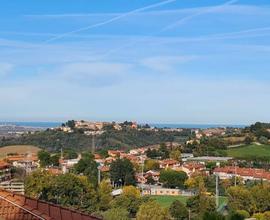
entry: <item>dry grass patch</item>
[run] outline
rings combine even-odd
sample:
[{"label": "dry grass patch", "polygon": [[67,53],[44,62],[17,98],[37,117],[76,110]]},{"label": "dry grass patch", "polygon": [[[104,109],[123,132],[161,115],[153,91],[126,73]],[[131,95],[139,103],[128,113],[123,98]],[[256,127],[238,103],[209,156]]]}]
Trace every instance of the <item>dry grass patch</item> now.
[{"label": "dry grass patch", "polygon": [[14,146],[10,146],[0,147],[0,158],[6,157],[7,154],[17,153],[18,154],[24,154],[28,153],[37,154],[37,152],[41,150],[40,148],[30,145],[12,145]]}]

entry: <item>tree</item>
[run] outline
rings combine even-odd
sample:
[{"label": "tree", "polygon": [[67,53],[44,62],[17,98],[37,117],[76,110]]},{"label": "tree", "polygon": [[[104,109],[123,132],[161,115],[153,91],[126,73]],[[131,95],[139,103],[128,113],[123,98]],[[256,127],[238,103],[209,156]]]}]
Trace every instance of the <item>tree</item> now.
[{"label": "tree", "polygon": [[229,219],[230,220],[243,220],[246,218],[244,216],[239,213],[235,212],[234,212],[230,214]]},{"label": "tree", "polygon": [[159,150],[161,153],[161,157],[162,159],[166,159],[169,158],[170,155],[168,154],[170,154],[168,149],[167,148],[166,144],[165,143],[161,143],[160,146]]},{"label": "tree", "polygon": [[75,127],[75,121],[73,120],[69,120],[66,124],[69,128],[74,129]]},{"label": "tree", "polygon": [[123,189],[123,195],[125,196],[137,198],[140,198],[141,196],[140,190],[133,186],[124,186]]},{"label": "tree", "polygon": [[27,175],[26,170],[24,168],[18,167],[11,167],[11,172],[12,178],[17,179],[23,181],[24,181]]},{"label": "tree", "polygon": [[29,175],[26,177],[25,182],[25,194],[30,197],[39,199],[45,188],[46,189],[50,185],[53,179],[53,177],[48,171],[42,170],[37,170],[35,171],[34,171]]},{"label": "tree", "polygon": [[204,213],[208,212],[210,213],[215,211],[216,207],[215,201],[214,198],[211,197],[206,194],[206,190],[203,181],[200,181],[198,189],[198,194],[195,196],[190,197],[187,201],[187,207],[189,207],[193,214],[197,215],[201,217],[205,214]]},{"label": "tree", "polygon": [[166,187],[173,188],[183,188],[184,186],[185,181],[189,178],[188,177],[186,173],[182,171],[177,171],[169,169],[170,170],[162,170],[160,173],[160,177],[159,181]]},{"label": "tree", "polygon": [[53,166],[59,166],[59,161],[60,157],[59,154],[54,154],[56,155],[52,155],[50,158],[50,161]]},{"label": "tree", "polygon": [[171,151],[170,154],[170,158],[180,162],[181,160],[181,151],[179,149],[175,149]]},{"label": "tree", "polygon": [[123,208],[113,208],[107,211],[103,214],[104,220],[128,220],[131,219],[127,216],[129,215],[128,211]]},{"label": "tree", "polygon": [[195,175],[197,176],[192,176],[185,181],[184,185],[189,189],[194,190],[198,190],[199,186],[201,182],[204,182],[204,180],[203,176],[199,175]]},{"label": "tree", "polygon": [[69,149],[65,149],[63,153],[64,159],[74,159],[78,158],[78,156],[77,152],[73,149],[67,148]]},{"label": "tree", "polygon": [[93,186],[89,181],[88,177],[79,176],[69,173],[67,174],[63,174],[58,176],[54,176],[54,177],[48,186],[45,187],[42,191],[40,199],[57,204],[63,205],[69,207],[70,207],[91,213],[98,209],[98,205],[97,194]]},{"label": "tree", "polygon": [[232,211],[241,210],[245,210],[250,213],[254,212],[255,206],[254,200],[250,191],[250,190],[243,188],[245,187],[239,186],[233,186],[235,187],[231,187],[227,190],[228,198],[228,206]]},{"label": "tree", "polygon": [[156,182],[153,178],[152,176],[148,176],[147,179],[147,184],[148,184],[152,185],[156,183]]},{"label": "tree", "polygon": [[127,159],[117,159],[111,163],[110,169],[110,173],[111,181],[113,181],[113,183],[119,186],[122,185],[134,185],[136,184],[135,177],[135,172],[133,164]]},{"label": "tree", "polygon": [[256,205],[256,212],[260,212],[262,213],[267,211],[270,210],[270,202],[269,204],[270,198],[270,185],[268,184],[262,184],[260,185],[256,185],[252,187],[250,191]]},{"label": "tree", "polygon": [[39,162],[41,167],[45,167],[50,165],[51,164],[51,160],[50,153],[49,153],[46,151],[43,150],[38,152],[38,156]]},{"label": "tree", "polygon": [[264,136],[261,136],[258,141],[262,144],[268,144],[268,138]]},{"label": "tree", "polygon": [[156,160],[150,159],[145,161],[144,169],[145,171],[154,170],[159,170],[160,166],[158,161]]},{"label": "tree", "polygon": [[178,200],[175,200],[170,206],[169,211],[172,217],[176,220],[186,220],[188,217],[188,211],[184,204]]},{"label": "tree", "polygon": [[82,174],[88,177],[91,183],[96,187],[98,182],[98,170],[97,168],[98,166],[94,159],[93,155],[89,153],[85,153],[81,155],[83,156],[82,157],[79,161],[74,167],[75,173],[78,174]]},{"label": "tree", "polygon": [[250,215],[247,211],[243,210],[238,210],[235,212],[239,214],[239,215],[244,217],[245,219],[250,217]]},{"label": "tree", "polygon": [[253,138],[250,136],[246,136],[245,139],[245,141],[244,141],[246,145],[248,145],[252,143],[253,142]]},{"label": "tree", "polygon": [[110,204],[113,199],[112,194],[112,188],[110,184],[106,180],[102,180],[98,187],[98,192],[99,206],[99,210],[104,211],[105,211],[109,209],[111,204]]},{"label": "tree", "polygon": [[216,212],[206,212],[203,216],[203,220],[225,220],[225,217],[222,215]]},{"label": "tree", "polygon": [[148,197],[141,197],[140,191],[136,188],[133,186],[126,186],[124,187],[123,188],[123,194],[115,198],[112,202],[112,207],[116,208],[120,207],[125,209],[129,212],[130,216],[135,217],[136,213],[137,213],[140,206],[142,204],[150,200],[150,198]]},{"label": "tree", "polygon": [[161,207],[157,202],[153,201],[150,201],[141,205],[138,212],[136,216],[136,220],[168,220],[171,218],[167,209]]}]

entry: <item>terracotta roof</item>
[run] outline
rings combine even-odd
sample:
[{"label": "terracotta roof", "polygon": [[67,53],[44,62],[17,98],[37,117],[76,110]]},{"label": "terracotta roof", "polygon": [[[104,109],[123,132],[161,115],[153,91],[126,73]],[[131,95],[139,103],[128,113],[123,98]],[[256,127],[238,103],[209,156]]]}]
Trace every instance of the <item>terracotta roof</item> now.
[{"label": "terracotta roof", "polygon": [[179,162],[175,160],[171,159],[167,159],[165,160],[159,161],[160,164],[165,165],[172,165],[179,164]]},{"label": "terracotta roof", "polygon": [[236,167],[232,166],[229,166],[225,167],[215,168],[214,171],[216,173],[220,173],[235,174],[235,173],[240,176],[245,177],[251,177],[259,179],[263,179],[270,180],[270,172],[263,169],[245,168]]},{"label": "terracotta roof", "polygon": [[110,167],[108,166],[102,166],[100,169],[101,172],[106,172],[110,171]]},{"label": "terracotta roof", "polygon": [[94,159],[102,159],[101,155],[97,154],[94,154]]},{"label": "terracotta roof", "polygon": [[27,219],[46,220],[98,220],[99,218],[94,217],[84,213],[79,212],[74,210],[49,203],[35,199],[30,198],[22,195],[12,193],[4,190],[0,190],[0,219],[11,220],[23,220]]},{"label": "terracotta roof", "polygon": [[4,169],[9,167],[10,165],[7,163],[3,161],[0,161],[0,169]]},{"label": "terracotta roof", "polygon": [[19,155],[14,155],[16,156],[9,156],[5,159],[8,159],[6,160],[10,162],[21,161],[38,161],[38,157],[36,156]]},{"label": "terracotta roof", "polygon": [[198,163],[192,163],[194,162],[190,163],[186,163],[182,166],[190,170],[194,170],[192,169],[199,170],[203,169],[206,167],[202,164]]}]

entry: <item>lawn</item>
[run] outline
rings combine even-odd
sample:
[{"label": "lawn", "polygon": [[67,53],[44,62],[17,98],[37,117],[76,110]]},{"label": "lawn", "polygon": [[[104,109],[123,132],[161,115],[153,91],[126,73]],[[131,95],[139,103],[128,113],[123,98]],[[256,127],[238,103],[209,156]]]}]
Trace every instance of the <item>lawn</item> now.
[{"label": "lawn", "polygon": [[231,148],[227,150],[228,157],[229,156],[237,158],[241,158],[246,159],[255,157],[260,158],[270,157],[270,145],[257,145],[253,144],[253,145],[244,146],[235,148]]},{"label": "lawn", "polygon": [[[164,207],[169,207],[173,201],[178,200],[184,203],[185,204],[188,198],[187,196],[150,196],[153,198],[161,205]],[[224,203],[225,202],[227,202],[227,198],[225,197],[219,197],[219,201],[220,205]]]},{"label": "lawn", "polygon": [[29,153],[36,154],[39,150],[40,152],[40,148],[30,145],[13,145],[15,146],[10,146],[0,147],[0,158],[6,157],[7,154],[14,153],[22,154]]}]

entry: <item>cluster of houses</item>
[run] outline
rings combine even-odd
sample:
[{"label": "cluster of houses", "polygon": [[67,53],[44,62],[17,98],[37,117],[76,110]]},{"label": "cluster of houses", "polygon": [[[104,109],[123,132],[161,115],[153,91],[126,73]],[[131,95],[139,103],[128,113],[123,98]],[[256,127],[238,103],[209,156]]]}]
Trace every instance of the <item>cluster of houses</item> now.
[{"label": "cluster of houses", "polygon": [[[81,121],[74,121],[74,128],[83,130],[85,135],[90,135],[88,136],[96,135],[100,135],[104,133],[105,131],[104,127],[105,128],[107,126],[111,126],[116,130],[122,130],[124,125],[120,123],[112,122],[96,122],[80,120]],[[54,129],[64,131],[62,132],[72,133],[74,129],[66,125],[62,125],[62,126],[58,128],[54,128]],[[136,129],[138,128],[138,126],[136,122],[131,122],[127,125],[130,127]]]},{"label": "cluster of houses", "polygon": [[[157,159],[158,169],[144,171],[144,167],[145,163],[148,159],[146,152],[149,148],[158,148],[158,146],[153,146],[149,147],[145,147],[132,149],[128,152],[117,150],[108,150],[108,156],[105,158],[98,154],[94,154],[94,158],[98,165],[98,168],[101,173],[105,173],[110,171],[110,164],[118,158],[122,159],[125,158],[129,160],[139,168],[135,176],[138,184],[151,186],[155,186],[157,187],[144,188],[143,192],[144,194],[161,195],[178,195],[182,192],[178,189],[164,189],[159,182],[160,170],[165,169],[171,169],[177,171],[182,171],[186,173],[189,178],[195,174],[210,175],[209,171],[206,167],[206,162],[209,161],[216,162],[216,167],[213,171],[213,174],[219,176],[220,179],[230,179],[236,177],[242,177],[243,181],[250,180],[261,180],[270,181],[270,172],[262,169],[244,168],[233,166],[220,167],[220,162],[229,162],[234,158],[228,157],[195,157],[191,154],[187,154],[183,153],[180,160],[168,159]],[[39,163],[37,155],[30,154],[26,155],[14,155],[8,156],[2,161],[0,161],[0,187],[17,190],[23,193],[23,189],[20,182],[12,180],[11,168],[14,167],[20,168],[24,170],[26,174],[30,173],[39,167]],[[79,154],[77,159],[66,159],[60,158],[59,163],[59,167],[51,167],[47,168],[48,171],[55,175],[69,172],[72,167],[80,161],[81,155]],[[151,179],[151,184],[148,180]]]}]

